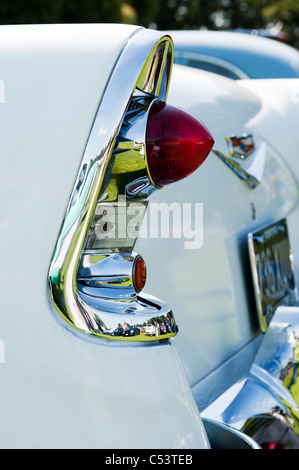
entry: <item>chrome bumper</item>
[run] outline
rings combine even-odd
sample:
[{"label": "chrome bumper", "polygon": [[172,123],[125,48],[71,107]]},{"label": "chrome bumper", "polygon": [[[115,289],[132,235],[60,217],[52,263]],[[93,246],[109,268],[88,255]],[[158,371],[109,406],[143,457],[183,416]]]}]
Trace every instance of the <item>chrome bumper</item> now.
[{"label": "chrome bumper", "polygon": [[298,377],[299,343],[299,307],[279,307],[278,308],[264,336],[258,352],[247,376],[239,383],[223,394],[201,413],[203,417],[212,417],[249,436],[263,448],[299,448],[299,381]]}]

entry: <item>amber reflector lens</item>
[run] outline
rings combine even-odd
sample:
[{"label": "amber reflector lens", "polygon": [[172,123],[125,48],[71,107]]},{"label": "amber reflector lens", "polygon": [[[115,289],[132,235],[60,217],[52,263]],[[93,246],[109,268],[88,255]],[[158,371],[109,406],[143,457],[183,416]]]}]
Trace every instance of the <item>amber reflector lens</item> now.
[{"label": "amber reflector lens", "polygon": [[147,123],[146,138],[146,151],[148,167],[150,175],[155,185],[160,187],[182,179],[194,172],[204,161],[213,147],[214,141],[208,129],[197,119],[185,111],[181,109],[157,100],[153,102],[150,109]]},{"label": "amber reflector lens", "polygon": [[133,269],[133,278],[134,286],[137,292],[140,292],[144,287],[146,280],[146,266],[144,261],[142,257],[138,256],[135,261]]}]

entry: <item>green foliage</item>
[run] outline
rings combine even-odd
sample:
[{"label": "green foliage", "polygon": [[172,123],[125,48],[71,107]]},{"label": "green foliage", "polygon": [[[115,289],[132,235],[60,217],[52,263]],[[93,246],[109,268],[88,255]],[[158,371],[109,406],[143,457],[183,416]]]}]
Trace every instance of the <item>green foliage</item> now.
[{"label": "green foliage", "polygon": [[291,41],[298,46],[299,40],[299,0],[293,0],[158,0],[23,0],[0,0],[0,24],[19,23],[108,22],[131,23],[141,25],[145,27],[155,27],[160,30],[175,29],[197,29],[201,28],[214,29],[223,29],[246,28],[252,29],[265,28],[279,24],[285,32],[289,34]]}]

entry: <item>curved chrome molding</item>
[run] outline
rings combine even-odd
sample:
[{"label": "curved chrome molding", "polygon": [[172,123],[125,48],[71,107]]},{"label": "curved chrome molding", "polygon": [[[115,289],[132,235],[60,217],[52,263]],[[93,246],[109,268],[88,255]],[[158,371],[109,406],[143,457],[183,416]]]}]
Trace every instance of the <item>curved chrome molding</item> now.
[{"label": "curved chrome molding", "polygon": [[[178,330],[170,308],[159,300],[133,291],[131,278],[129,274],[135,254],[130,253],[132,246],[126,255],[118,253],[116,248],[108,251],[117,253],[109,255],[105,248],[84,252],[80,263],[81,257],[98,202],[115,202],[120,195],[125,196],[123,188],[128,187],[129,196],[142,198],[142,190],[147,196],[153,189],[146,171],[146,162],[139,156],[133,172],[130,151],[125,161],[129,168],[124,168],[121,156],[125,139],[122,140],[123,131],[127,126],[127,120],[135,114],[132,105],[142,112],[144,102],[156,99],[166,100],[173,59],[173,46],[170,38],[152,30],[139,29],[130,39],[119,57],[102,98],[85,150],[73,192],[71,196],[54,252],[49,271],[50,295],[56,311],[71,327],[93,336],[115,339],[146,341],[165,339],[175,336]],[[102,256],[100,265],[106,268],[100,273],[93,263],[89,267],[89,279],[83,278],[86,274],[86,256]],[[142,172],[142,181],[138,183],[138,190],[132,186],[137,170]],[[123,174],[130,172],[127,184],[123,186],[123,178],[115,178],[116,173]],[[155,335],[150,337],[145,329],[149,326],[155,327]],[[96,277],[91,280],[90,271],[96,268]],[[111,279],[111,262],[116,271]],[[138,108],[138,100],[143,101],[142,106]],[[109,270],[105,260],[109,259]]]},{"label": "curved chrome molding", "polygon": [[262,181],[266,158],[266,144],[262,143],[258,148],[254,148],[253,140],[250,140],[250,149],[247,153],[243,152],[239,149],[233,148],[232,138],[226,138],[230,155],[230,157],[226,156],[221,152],[216,150],[211,151],[227,166],[243,181],[244,181],[251,190],[258,186]]},{"label": "curved chrome molding", "polygon": [[299,449],[299,368],[298,364],[299,358],[299,307],[279,307],[273,317],[266,332],[249,374],[239,390],[232,399],[232,393],[227,393],[222,396],[204,412],[204,416],[211,416],[216,409],[221,409],[220,420],[248,435],[257,442],[263,448],[288,448]]}]

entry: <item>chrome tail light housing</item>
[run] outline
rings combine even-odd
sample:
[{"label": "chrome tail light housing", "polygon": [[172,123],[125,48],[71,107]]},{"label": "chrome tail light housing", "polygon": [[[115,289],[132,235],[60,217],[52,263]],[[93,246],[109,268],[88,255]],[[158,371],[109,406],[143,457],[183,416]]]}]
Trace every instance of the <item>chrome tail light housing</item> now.
[{"label": "chrome tail light housing", "polygon": [[[160,187],[152,177],[147,159],[146,137],[149,114],[154,105],[166,102],[173,60],[173,45],[169,36],[163,36],[155,31],[141,29],[129,39],[116,64],[101,100],[85,150],[54,252],[49,271],[49,283],[51,299],[60,318],[71,328],[94,337],[125,341],[149,342],[169,339],[176,335],[178,330],[171,308],[163,302],[143,293],[146,274],[146,268],[142,257],[134,252],[134,247],[147,206],[150,194]],[[208,143],[206,154],[211,150],[213,141],[207,130],[200,124]],[[154,327],[155,335],[148,333]],[[208,155],[203,155],[199,165]]]}]

